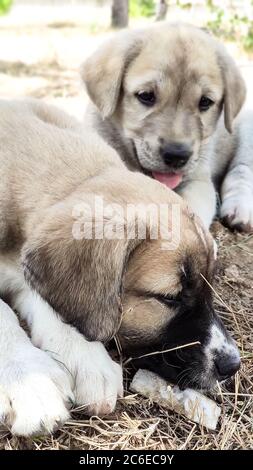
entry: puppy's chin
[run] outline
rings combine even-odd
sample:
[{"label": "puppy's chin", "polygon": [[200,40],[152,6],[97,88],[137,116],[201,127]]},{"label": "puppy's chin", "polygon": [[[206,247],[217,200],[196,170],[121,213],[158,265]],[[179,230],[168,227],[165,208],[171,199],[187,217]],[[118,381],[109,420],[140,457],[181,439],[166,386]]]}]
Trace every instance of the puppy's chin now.
[{"label": "puppy's chin", "polygon": [[[180,168],[176,168],[166,164],[163,162],[158,150],[159,149],[154,148],[146,142],[138,139],[134,141],[134,147],[135,157],[138,162],[141,171],[145,174],[161,182],[171,189],[175,189],[183,184],[182,183],[193,173],[197,165],[199,156],[198,151],[194,152],[194,153],[190,159],[185,165]],[[169,175],[172,177],[166,182],[159,179],[159,175]],[[177,181],[174,180],[174,176],[178,177]]]}]

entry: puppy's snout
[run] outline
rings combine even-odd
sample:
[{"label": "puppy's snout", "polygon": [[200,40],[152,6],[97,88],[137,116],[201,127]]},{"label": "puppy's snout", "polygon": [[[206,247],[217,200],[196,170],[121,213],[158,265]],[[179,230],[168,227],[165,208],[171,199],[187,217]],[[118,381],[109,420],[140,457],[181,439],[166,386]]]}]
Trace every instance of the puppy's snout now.
[{"label": "puppy's snout", "polygon": [[216,358],[215,363],[216,373],[217,371],[218,380],[224,380],[234,375],[240,368],[240,358],[236,355],[228,355],[222,354]]},{"label": "puppy's snout", "polygon": [[239,370],[240,366],[240,356],[239,351],[235,343],[228,333],[225,329],[220,320],[218,323],[214,323],[211,328],[210,331],[209,341],[205,349],[206,354],[209,364],[212,364],[213,370],[214,375],[216,380],[221,381],[226,379],[232,376]]},{"label": "puppy's snout", "polygon": [[168,142],[166,143],[160,147],[160,155],[165,163],[169,166],[176,169],[183,167],[187,162],[191,156],[193,152],[190,146],[186,144],[174,142]]}]

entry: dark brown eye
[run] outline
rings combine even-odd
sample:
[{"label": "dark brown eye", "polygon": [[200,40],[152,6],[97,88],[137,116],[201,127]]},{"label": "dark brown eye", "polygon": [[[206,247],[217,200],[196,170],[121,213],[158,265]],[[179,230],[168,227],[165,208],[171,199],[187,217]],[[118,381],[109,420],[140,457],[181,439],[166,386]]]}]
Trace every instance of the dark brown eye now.
[{"label": "dark brown eye", "polygon": [[211,107],[214,103],[211,99],[205,96],[202,96],[199,103],[199,109],[201,112],[206,111]]},{"label": "dark brown eye", "polygon": [[154,105],[156,101],[156,97],[154,92],[152,91],[142,91],[144,92],[139,92],[135,94],[135,95],[140,102],[146,106],[148,106],[150,107]]}]

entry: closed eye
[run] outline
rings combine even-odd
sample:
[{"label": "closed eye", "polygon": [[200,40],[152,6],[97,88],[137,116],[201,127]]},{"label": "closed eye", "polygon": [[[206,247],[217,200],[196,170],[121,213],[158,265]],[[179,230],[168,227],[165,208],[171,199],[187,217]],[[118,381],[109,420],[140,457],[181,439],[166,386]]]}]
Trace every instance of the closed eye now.
[{"label": "closed eye", "polygon": [[143,297],[151,299],[155,299],[161,303],[162,303],[173,308],[177,308],[181,306],[182,302],[182,291],[175,295],[165,295],[156,293],[151,291],[147,292],[147,291],[138,290],[138,296]]},{"label": "closed eye", "polygon": [[168,306],[173,307],[175,308],[180,306],[181,302],[181,295],[179,294],[176,296],[165,295],[159,294],[153,295],[153,297],[160,302]]}]

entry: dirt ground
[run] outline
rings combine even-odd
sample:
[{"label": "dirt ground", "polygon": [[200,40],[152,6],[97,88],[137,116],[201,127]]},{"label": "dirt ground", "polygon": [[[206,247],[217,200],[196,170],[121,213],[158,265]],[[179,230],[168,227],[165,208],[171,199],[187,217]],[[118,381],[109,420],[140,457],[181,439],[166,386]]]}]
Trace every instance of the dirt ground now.
[{"label": "dirt ground", "polygon": [[[222,408],[222,413],[217,431],[210,432],[175,414],[153,404],[139,396],[130,394],[127,390],[129,371],[124,371],[126,388],[125,397],[119,401],[116,412],[105,419],[95,417],[88,419],[81,410],[75,410],[70,421],[60,430],[52,436],[45,438],[23,439],[13,437],[5,430],[0,431],[0,449],[232,449],[253,448],[253,316],[252,312],[253,290],[253,235],[243,235],[230,232],[219,223],[215,221],[212,231],[219,245],[219,259],[215,286],[216,308],[234,336],[241,351],[242,367],[234,380],[225,384],[212,395]],[[14,97],[24,95],[38,97],[57,104],[78,118],[82,117],[87,99],[82,89],[78,74],[78,69],[81,62],[110,33],[101,27],[102,33],[94,32],[92,27],[61,14],[61,21],[57,21],[58,17],[45,15],[46,21],[38,21],[38,12],[21,18],[20,13],[15,11],[11,18],[0,19],[0,97]],[[234,51],[249,87],[249,104],[253,102],[253,90],[250,85],[253,77],[253,67],[248,57],[241,53],[233,44],[230,48]]]}]

